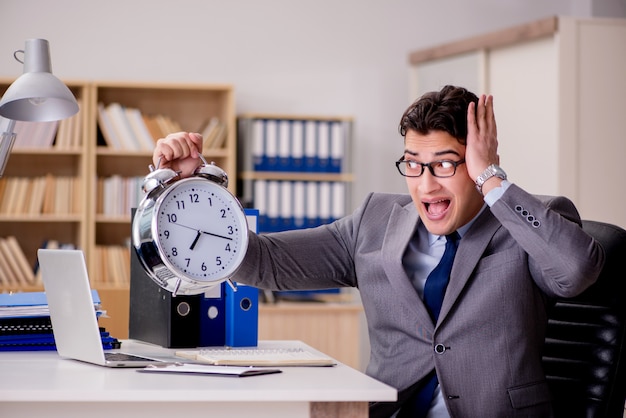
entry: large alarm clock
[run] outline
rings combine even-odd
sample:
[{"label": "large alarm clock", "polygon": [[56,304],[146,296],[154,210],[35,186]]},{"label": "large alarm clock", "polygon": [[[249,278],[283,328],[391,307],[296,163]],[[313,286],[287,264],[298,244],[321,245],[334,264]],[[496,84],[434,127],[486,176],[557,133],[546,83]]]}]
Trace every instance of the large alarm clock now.
[{"label": "large alarm clock", "polygon": [[136,211],[132,223],[132,243],[143,268],[156,283],[173,294],[200,294],[222,282],[230,280],[243,260],[248,244],[248,227],[245,213],[238,199],[227,190],[228,178],[225,172],[213,163],[209,164],[202,158],[203,164],[196,169],[193,176],[182,179],[177,172],[168,168],[151,168],[151,172],[145,177],[142,188],[145,194]]}]

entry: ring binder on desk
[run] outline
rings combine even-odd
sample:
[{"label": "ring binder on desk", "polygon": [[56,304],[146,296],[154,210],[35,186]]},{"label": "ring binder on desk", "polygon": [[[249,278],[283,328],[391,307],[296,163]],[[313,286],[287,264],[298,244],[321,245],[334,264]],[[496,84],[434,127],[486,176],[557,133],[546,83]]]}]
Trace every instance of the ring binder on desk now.
[{"label": "ring binder on desk", "polygon": [[201,295],[179,295],[174,297],[170,292],[161,288],[149,277],[141,265],[135,251],[130,251],[130,297],[129,338],[156,344],[168,348],[190,348],[199,346],[200,314],[200,301]]},{"label": "ring binder on desk", "polygon": [[200,303],[200,324],[199,345],[203,347],[216,346],[224,346],[226,343],[226,321],[225,298],[225,283],[221,283],[220,285],[202,295]]}]

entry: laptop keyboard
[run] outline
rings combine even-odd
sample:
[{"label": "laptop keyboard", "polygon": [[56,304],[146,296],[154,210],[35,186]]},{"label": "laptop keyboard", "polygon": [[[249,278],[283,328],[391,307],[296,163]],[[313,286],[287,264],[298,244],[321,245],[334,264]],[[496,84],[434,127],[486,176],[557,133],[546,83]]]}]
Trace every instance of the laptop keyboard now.
[{"label": "laptop keyboard", "polygon": [[144,361],[142,362],[149,361],[158,362],[158,360],[148,358],[120,352],[105,352],[105,359],[108,361],[115,361],[117,362],[122,361],[126,362],[139,361]]}]

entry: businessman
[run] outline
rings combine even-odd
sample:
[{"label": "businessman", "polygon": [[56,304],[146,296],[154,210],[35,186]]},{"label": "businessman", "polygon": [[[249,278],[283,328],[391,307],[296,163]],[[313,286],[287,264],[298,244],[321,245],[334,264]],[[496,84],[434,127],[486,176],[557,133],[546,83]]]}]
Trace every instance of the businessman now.
[{"label": "businessman", "polygon": [[[539,197],[530,194],[508,180],[499,160],[493,97],[483,95],[479,98],[463,88],[448,86],[424,95],[405,110],[398,127],[404,143],[395,167],[406,179],[409,194],[371,193],[354,213],[331,224],[316,228],[261,235],[251,234],[247,253],[236,280],[265,289],[283,290],[355,287],[360,291],[369,329],[371,353],[367,374],[398,389],[398,402],[371,404],[370,417],[530,417],[552,417],[551,399],[540,360],[551,298],[576,296],[596,280],[605,258],[601,247],[581,229],[579,213],[570,201],[562,197]],[[154,162],[181,171],[181,176],[188,176],[198,164],[202,138],[196,134],[180,132],[159,140],[154,151]],[[535,169],[533,161],[528,161],[528,169]]]}]

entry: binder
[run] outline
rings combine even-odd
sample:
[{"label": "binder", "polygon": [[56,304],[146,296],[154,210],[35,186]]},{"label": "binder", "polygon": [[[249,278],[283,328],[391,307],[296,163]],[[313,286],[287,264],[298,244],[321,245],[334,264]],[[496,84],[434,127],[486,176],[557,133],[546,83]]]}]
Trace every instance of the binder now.
[{"label": "binder", "polygon": [[224,346],[226,343],[226,321],[225,298],[225,284],[224,282],[209,291],[205,292],[200,302],[200,322],[199,345],[203,347],[212,346]]},{"label": "binder", "polygon": [[267,223],[263,232],[275,232],[279,230],[280,222],[279,218],[280,216],[280,182],[276,180],[269,180],[267,183]]},{"label": "binder", "polygon": [[268,223],[267,186],[267,180],[255,180],[253,187],[254,189],[253,194],[253,198],[255,206],[258,210],[258,216],[257,222],[259,231],[266,232]]},{"label": "binder", "polygon": [[264,160],[264,151],[265,147],[264,136],[264,120],[255,119],[252,121],[251,136],[250,143],[251,141],[252,158],[253,162],[252,163],[255,171],[263,170]]},{"label": "binder", "polygon": [[319,220],[319,224],[326,224],[332,221],[331,217],[332,211],[332,191],[330,182],[325,181],[319,183],[319,205],[318,210]]},{"label": "binder", "polygon": [[229,285],[225,286],[226,318],[226,336],[225,334],[226,345],[230,347],[253,347],[258,345],[258,298],[259,292],[257,288],[244,285],[237,285],[237,289],[235,292]]},{"label": "binder", "polygon": [[293,225],[295,229],[301,229],[305,227],[305,218],[306,214],[305,211],[306,187],[304,181],[294,181],[293,184]]},{"label": "binder", "polygon": [[295,172],[299,172],[304,170],[304,125],[303,121],[294,120],[292,121],[291,142],[291,170]]},{"label": "binder", "polygon": [[346,215],[346,201],[345,184],[342,182],[334,182],[332,185],[332,219],[335,220],[339,219]]},{"label": "binder", "polygon": [[279,230],[283,231],[293,229],[293,186],[291,181],[280,181],[280,221]]},{"label": "binder", "polygon": [[265,120],[265,131],[264,135],[265,141],[264,155],[265,155],[263,167],[263,170],[268,171],[275,171],[278,167],[278,130],[277,121],[269,119],[270,120]]},{"label": "binder", "polygon": [[129,324],[129,338],[151,343],[168,348],[184,348],[197,347],[199,343],[200,315],[200,299],[203,295],[179,295],[174,297],[171,293],[157,285],[148,275],[143,268],[135,251],[130,250],[130,301]]},{"label": "binder", "polygon": [[319,225],[318,192],[318,182],[306,182],[306,198],[305,215],[306,227],[314,227]]},{"label": "binder", "polygon": [[287,120],[277,120],[278,128],[278,163],[276,169],[278,171],[286,172],[292,170],[291,157],[291,121]]},{"label": "binder", "polygon": [[330,124],[325,121],[319,121],[318,124],[318,146],[316,168],[314,171],[321,172],[328,172],[330,165]]},{"label": "binder", "polygon": [[317,143],[317,123],[312,120],[308,120],[304,122],[304,171],[309,172],[313,172],[317,171],[317,160],[318,156]]},{"label": "binder", "polygon": [[328,169],[329,172],[336,173],[342,172],[342,168],[345,152],[345,141],[344,124],[340,122],[332,122],[330,130],[330,163]]},{"label": "binder", "polygon": [[[238,285],[235,291],[230,285],[224,284],[223,293],[225,300],[226,311],[225,336],[225,345],[232,347],[253,347],[258,345],[258,314],[259,290],[255,287],[243,285]],[[259,213],[258,209],[244,209],[248,222],[248,226],[251,231],[258,232],[258,221]]]}]

